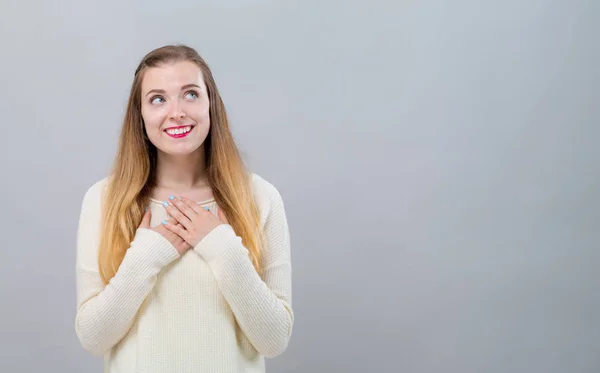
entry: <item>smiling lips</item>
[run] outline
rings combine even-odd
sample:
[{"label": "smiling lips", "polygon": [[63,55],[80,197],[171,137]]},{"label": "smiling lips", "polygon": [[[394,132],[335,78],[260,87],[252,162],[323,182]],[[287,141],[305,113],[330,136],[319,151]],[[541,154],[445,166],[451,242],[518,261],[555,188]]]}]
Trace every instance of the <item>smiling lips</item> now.
[{"label": "smiling lips", "polygon": [[183,126],[171,127],[163,131],[168,135],[173,138],[181,138],[185,137],[192,131],[193,127],[194,126],[188,125],[187,126]]}]

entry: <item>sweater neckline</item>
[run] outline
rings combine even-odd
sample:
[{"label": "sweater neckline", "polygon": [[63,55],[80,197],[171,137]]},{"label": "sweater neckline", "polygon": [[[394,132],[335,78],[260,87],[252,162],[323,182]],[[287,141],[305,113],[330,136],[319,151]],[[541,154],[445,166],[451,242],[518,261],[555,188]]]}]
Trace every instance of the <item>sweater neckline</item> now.
[{"label": "sweater neckline", "polygon": [[[196,201],[196,203],[200,205],[204,205],[215,202],[215,198],[211,198],[203,201]],[[150,201],[154,203],[162,205],[163,201],[158,200],[154,198],[150,198]]]}]

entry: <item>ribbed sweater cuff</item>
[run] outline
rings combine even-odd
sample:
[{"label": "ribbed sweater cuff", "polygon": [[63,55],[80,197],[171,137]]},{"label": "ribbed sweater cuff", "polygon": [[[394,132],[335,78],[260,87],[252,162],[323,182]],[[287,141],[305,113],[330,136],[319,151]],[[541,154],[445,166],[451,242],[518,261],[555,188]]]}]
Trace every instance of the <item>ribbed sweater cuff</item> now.
[{"label": "ribbed sweater cuff", "polygon": [[198,254],[202,256],[207,263],[209,263],[220,260],[226,260],[231,255],[235,256],[241,254],[248,255],[248,250],[243,246],[241,238],[237,236],[231,225],[227,224],[221,224],[212,230],[203,240],[198,243],[194,249]]},{"label": "ribbed sweater cuff", "polygon": [[139,228],[134,239],[131,243],[131,247],[127,251],[126,255],[121,265],[135,267],[137,273],[143,277],[154,274],[168,264],[177,258],[179,254],[173,245],[161,234],[152,230],[144,228]]}]

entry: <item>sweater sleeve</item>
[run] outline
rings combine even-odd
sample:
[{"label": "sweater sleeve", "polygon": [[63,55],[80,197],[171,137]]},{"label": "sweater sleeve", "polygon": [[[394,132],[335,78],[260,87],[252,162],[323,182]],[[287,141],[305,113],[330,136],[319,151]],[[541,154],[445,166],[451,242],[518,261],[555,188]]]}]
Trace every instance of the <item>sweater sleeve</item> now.
[{"label": "sweater sleeve", "polygon": [[241,329],[257,351],[266,357],[271,358],[280,354],[286,349],[291,336],[294,317],[291,305],[291,267],[289,230],[282,200],[276,189],[272,188],[270,194],[264,203],[268,203],[265,222],[263,226],[264,242],[262,257],[263,279],[258,275],[249,257],[249,251],[242,245],[242,240],[228,224],[219,225],[204,238],[194,249],[209,265],[223,295],[228,302]]},{"label": "sweater sleeve", "polygon": [[83,347],[94,355],[104,355],[127,334],[142,303],[153,287],[158,273],[164,267],[180,255],[167,239],[158,233],[149,229],[139,228],[117,272],[107,285],[102,282],[98,267],[98,246],[101,215],[100,211],[102,188],[98,182],[88,190],[83,199],[77,234],[76,269],[77,295],[77,309],[75,321],[76,333]]}]

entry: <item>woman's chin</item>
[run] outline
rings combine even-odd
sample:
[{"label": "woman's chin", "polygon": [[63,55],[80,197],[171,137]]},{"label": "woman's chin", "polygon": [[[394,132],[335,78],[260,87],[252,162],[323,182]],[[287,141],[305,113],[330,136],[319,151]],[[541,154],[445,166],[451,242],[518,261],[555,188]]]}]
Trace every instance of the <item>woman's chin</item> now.
[{"label": "woman's chin", "polygon": [[178,146],[176,147],[167,147],[157,148],[161,151],[160,152],[165,154],[166,155],[174,157],[185,157],[189,156],[193,154],[199,150],[201,146]]}]

